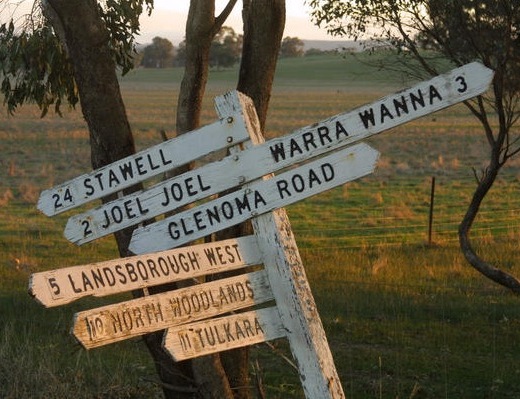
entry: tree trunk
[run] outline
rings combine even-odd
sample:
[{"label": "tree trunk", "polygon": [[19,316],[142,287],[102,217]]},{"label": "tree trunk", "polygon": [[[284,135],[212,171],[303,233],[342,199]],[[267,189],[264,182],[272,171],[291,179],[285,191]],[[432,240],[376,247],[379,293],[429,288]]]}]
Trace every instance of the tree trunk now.
[{"label": "tree trunk", "polygon": [[[61,24],[55,28],[62,35],[74,67],[74,77],[78,88],[82,112],[89,128],[90,138],[92,168],[98,168],[135,153],[134,141],[121,95],[116,72],[116,67],[108,46],[108,33],[99,14],[98,5],[95,0],[49,0],[45,7],[53,8],[47,11],[55,16],[51,20],[53,25]],[[191,398],[194,390],[186,389],[186,385],[192,384],[191,376],[184,370],[177,368],[169,355],[162,347],[162,331],[143,337],[152,356],[164,388],[165,398]],[[133,228],[128,228],[115,234],[120,256],[124,257],[131,255],[128,250]],[[125,195],[142,187],[138,185],[125,190]],[[112,198],[105,198],[106,202]]]},{"label": "tree trunk", "polygon": [[[186,58],[185,69],[178,100],[177,113],[177,134],[179,135],[195,129],[200,126],[200,118],[202,103],[208,77],[209,65],[209,53],[212,40],[235,5],[236,0],[230,0],[221,14],[215,18],[215,7],[214,0],[191,0],[186,29]],[[214,399],[233,398],[233,393],[218,354],[213,354],[188,361],[183,363],[191,365],[193,377],[198,388],[198,395],[203,398]],[[174,173],[179,174],[191,169],[191,164],[178,169]]]},{"label": "tree trunk", "polygon": [[[62,32],[74,70],[74,77],[78,87],[82,112],[89,128],[91,149],[91,162],[93,168],[98,168],[134,153],[135,148],[132,134],[121,95],[114,62],[111,56],[108,46],[108,33],[99,14],[97,2],[93,0],[49,0],[46,5],[52,8],[51,12],[59,19],[52,24],[62,24],[55,30]],[[132,229],[127,229],[116,234],[117,242],[121,256],[128,256],[127,248],[131,238]],[[127,191],[136,190],[132,188]]]},{"label": "tree trunk", "polygon": [[242,58],[237,89],[251,98],[255,105],[262,131],[264,130],[274,77],[285,24],[285,0],[243,0],[244,37]]},{"label": "tree trunk", "polygon": [[465,258],[471,266],[488,278],[497,283],[509,289],[515,293],[520,293],[520,282],[517,278],[502,270],[497,268],[485,261],[478,255],[473,247],[469,238],[470,230],[478,214],[482,202],[494,183],[502,164],[499,158],[502,152],[500,142],[495,142],[493,146],[491,159],[490,163],[486,169],[484,175],[479,181],[469,206],[459,227],[459,242],[461,250]]},{"label": "tree trunk", "polygon": [[[285,0],[244,0],[242,13],[244,26],[243,48],[237,89],[252,98],[263,131],[265,124],[275,71],[285,23]],[[249,348],[241,348],[221,353],[221,360],[231,385],[234,389],[235,399],[250,399],[252,392],[250,388],[249,369]],[[252,233],[251,223],[244,223],[216,234],[217,241],[242,236]]]},{"label": "tree trunk", "polygon": [[[82,111],[89,128],[91,147],[92,168],[98,168],[135,153],[134,141],[121,95],[114,62],[108,46],[108,33],[99,14],[98,3],[94,0],[48,0],[45,5],[54,16],[52,22],[66,46],[74,67],[74,75],[78,88]],[[187,63],[179,97],[177,120],[177,132],[183,133],[199,127],[201,106],[208,74],[209,47],[214,36],[219,30],[237,0],[231,0],[219,17],[214,18],[214,1],[192,0],[190,7],[186,33],[187,47]],[[257,1],[251,6],[248,1],[244,9],[250,9],[246,23],[248,48],[247,52],[248,67],[242,66],[240,86],[253,97],[260,111],[261,118],[264,122],[275,68],[278,45],[272,46],[281,41],[284,19],[277,16],[280,8],[274,6],[283,2],[269,2],[269,8]],[[143,337],[153,358],[164,389],[165,398],[232,398],[232,391],[218,354],[175,364],[162,347],[162,331]],[[234,386],[241,386],[248,381],[248,365],[242,356],[240,362],[231,367],[230,379]],[[128,250],[133,228],[129,228],[115,234],[120,256],[131,255]],[[267,17],[274,24],[276,36],[254,28],[255,23],[265,24],[264,19],[252,20]],[[253,50],[255,45],[261,46],[263,54],[258,57]],[[139,185],[125,190],[125,194],[140,189]],[[242,75],[247,73],[247,67],[253,75],[250,79]],[[244,397],[241,390],[237,390],[237,397]],[[160,292],[172,287],[160,287]],[[264,50],[264,45],[273,49]]]},{"label": "tree trunk", "polygon": [[469,238],[470,230],[478,214],[482,202],[494,183],[501,168],[516,151],[511,152],[511,141],[509,137],[510,130],[508,113],[507,108],[504,104],[505,83],[504,78],[506,71],[502,68],[496,68],[493,82],[494,106],[499,122],[497,135],[493,135],[493,129],[488,120],[482,101],[479,101],[479,110],[470,106],[472,111],[479,119],[483,125],[491,151],[489,163],[478,183],[469,206],[459,227],[459,242],[461,250],[468,263],[478,271],[491,280],[509,289],[515,293],[520,293],[520,282],[517,278],[485,261],[478,255],[473,247]]}]

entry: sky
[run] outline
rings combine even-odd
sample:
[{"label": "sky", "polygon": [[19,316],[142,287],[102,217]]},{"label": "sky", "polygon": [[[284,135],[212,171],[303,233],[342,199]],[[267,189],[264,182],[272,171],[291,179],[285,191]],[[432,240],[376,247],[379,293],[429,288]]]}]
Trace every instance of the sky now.
[{"label": "sky", "polygon": [[[144,44],[151,42],[154,36],[158,36],[166,38],[176,45],[184,39],[185,25],[187,15],[189,7],[189,0],[154,0],[154,9],[150,17],[146,16],[141,16],[141,35],[138,41]],[[297,37],[303,40],[336,40],[327,34],[325,30],[317,28],[311,21],[310,12],[310,8],[306,5],[304,0],[286,0],[286,25],[284,33],[284,37],[288,36]],[[225,23],[226,26],[230,26],[238,33],[242,33],[242,23],[241,16],[242,2],[238,1],[232,13]],[[216,13],[218,14],[224,7],[227,1],[223,0],[216,0]]]}]

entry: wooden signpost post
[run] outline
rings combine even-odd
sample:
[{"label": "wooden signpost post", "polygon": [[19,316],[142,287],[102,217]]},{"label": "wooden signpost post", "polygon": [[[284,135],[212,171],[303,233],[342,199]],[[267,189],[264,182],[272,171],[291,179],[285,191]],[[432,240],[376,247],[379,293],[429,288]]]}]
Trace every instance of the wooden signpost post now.
[{"label": "wooden signpost post", "polygon": [[[177,361],[283,337],[287,338],[298,367],[305,395],[309,398],[345,398],[340,382],[284,206],[373,172],[379,153],[365,144],[355,142],[483,93],[492,79],[493,72],[477,63],[472,63],[365,106],[300,129],[286,136],[264,142],[252,101],[235,91],[215,99],[219,121],[42,192],[37,208],[51,216],[113,193],[221,149],[228,148],[232,154],[222,159],[70,218],[65,229],[65,237],[74,243],[82,244],[189,204],[196,204],[192,208],[135,230],[129,249],[141,255],[99,263],[69,267],[32,274],[29,285],[30,294],[47,307],[62,305],[86,296],[102,296],[244,268],[244,273],[78,313],[74,317],[73,334],[84,347],[91,348],[166,329],[164,345]],[[181,248],[174,248],[250,219],[255,233],[251,236]],[[200,204],[195,203],[232,188],[238,190]]]}]

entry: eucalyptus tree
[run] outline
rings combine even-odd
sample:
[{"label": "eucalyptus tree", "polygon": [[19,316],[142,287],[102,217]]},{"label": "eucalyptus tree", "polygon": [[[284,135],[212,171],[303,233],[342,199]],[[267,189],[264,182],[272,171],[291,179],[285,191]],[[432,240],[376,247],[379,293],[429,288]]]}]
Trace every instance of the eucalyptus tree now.
[{"label": "eucalyptus tree", "polygon": [[479,171],[474,169],[476,186],[470,202],[458,230],[460,247],[467,261],[477,270],[487,277],[517,293],[520,292],[520,281],[511,274],[488,262],[476,251],[470,240],[470,231],[485,198],[492,187],[500,171],[520,150],[520,136],[518,132],[518,121],[520,114],[520,76],[518,72],[520,64],[520,2],[512,0],[382,0],[310,0],[313,18],[318,25],[326,27],[331,34],[363,40],[369,47],[376,48],[381,45],[395,49],[397,62],[380,66],[396,69],[416,77],[427,75],[436,75],[448,67],[478,60],[495,71],[492,87],[486,94],[464,103],[480,123],[489,148],[489,156],[486,167]]},{"label": "eucalyptus tree", "polygon": [[[152,13],[154,0],[31,0],[32,9],[22,25],[11,20],[0,25],[0,90],[4,96],[7,109],[11,114],[24,103],[33,102],[39,106],[43,117],[51,108],[59,113],[65,103],[73,107],[79,103],[90,134],[92,168],[98,168],[134,153],[135,149],[131,125],[128,120],[118,78],[119,73],[125,74],[132,68],[136,36],[139,32],[139,17],[143,12]],[[175,364],[162,347],[162,333],[145,335],[144,340],[153,358],[167,398],[247,398],[251,396],[248,375],[247,350],[237,350],[224,356],[214,355]],[[252,98],[262,125],[264,125],[285,21],[285,0],[243,0],[244,36],[242,58],[237,88]],[[237,0],[230,0],[219,14],[215,15],[215,0],[191,0],[186,27],[186,63],[177,106],[177,135],[199,127],[202,101],[208,77],[209,53],[211,43],[235,5]],[[121,256],[131,255],[128,249],[133,227],[114,234]],[[7,10],[9,0],[0,0],[0,9]],[[163,291],[172,287],[157,287],[154,292]],[[130,192],[141,189],[136,186],[126,190]]]}]

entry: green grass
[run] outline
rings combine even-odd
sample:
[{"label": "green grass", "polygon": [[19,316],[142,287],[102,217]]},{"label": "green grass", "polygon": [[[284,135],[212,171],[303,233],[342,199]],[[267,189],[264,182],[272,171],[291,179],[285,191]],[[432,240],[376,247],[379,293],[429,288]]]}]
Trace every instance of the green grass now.
[{"label": "green grass", "polygon": [[[457,227],[475,187],[472,168],[482,168],[488,147],[476,121],[463,106],[457,106],[372,138],[369,143],[383,153],[376,174],[294,205],[287,209],[346,395],[350,398],[520,398],[518,358],[520,354],[520,312],[516,297],[485,279],[464,262],[457,245]],[[90,170],[90,158],[87,129],[79,111],[65,112],[64,119],[51,115],[41,120],[37,109],[26,105],[14,117],[0,116],[0,383],[0,398],[146,398],[161,397],[152,361],[139,339],[87,351],[78,346],[69,333],[74,312],[120,301],[124,298],[89,299],[55,309],[44,309],[26,294],[30,272],[116,258],[117,251],[111,237],[78,248],[66,241],[62,234],[67,219],[77,211],[47,219],[35,209],[40,191]],[[356,59],[330,56],[280,60],[265,135],[270,138],[375,100],[400,87],[396,75],[368,69]],[[514,160],[504,171],[484,204],[472,234],[480,254],[518,276],[520,161]],[[161,141],[159,130],[174,131],[176,99],[183,71],[139,69],[122,78],[122,89],[138,148],[144,148]],[[270,348],[263,344],[253,349],[251,358],[260,365],[251,372],[261,376],[268,398],[303,398],[298,375],[279,354],[291,357],[287,342],[279,339]],[[203,110],[203,124],[216,120],[211,98],[234,87],[237,70],[212,71]],[[437,177],[432,246],[427,244],[431,178]]]}]

